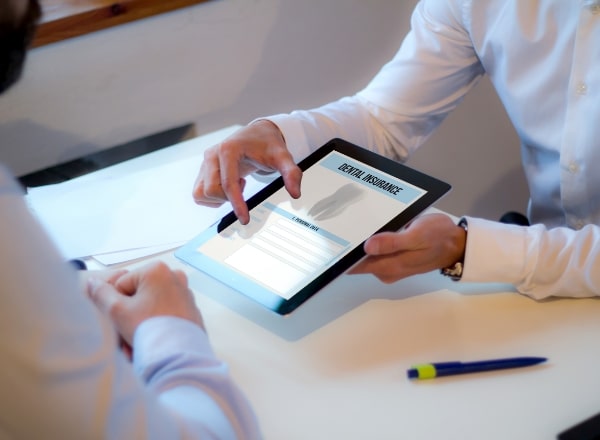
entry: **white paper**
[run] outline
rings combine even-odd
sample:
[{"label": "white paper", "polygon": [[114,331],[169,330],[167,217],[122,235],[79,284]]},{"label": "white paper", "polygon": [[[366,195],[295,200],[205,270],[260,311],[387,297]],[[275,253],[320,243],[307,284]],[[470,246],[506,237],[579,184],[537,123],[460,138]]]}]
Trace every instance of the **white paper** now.
[{"label": "white paper", "polygon": [[[56,243],[66,258],[79,258],[104,254],[105,261],[118,262],[120,257],[115,255],[111,258],[107,254],[127,252],[131,255],[143,256],[144,248],[176,246],[191,239],[231,210],[229,202],[217,209],[195,205],[191,195],[192,189],[206,145],[188,141],[179,145],[196,154],[182,159],[182,155],[175,154],[177,145],[160,154],[152,153],[154,161],[132,169],[131,164],[117,165],[83,177],[55,185],[30,189],[27,198],[30,207]],[[244,194],[247,198],[265,185],[249,176]],[[161,160],[167,157],[171,160],[165,163]],[[153,248],[146,251],[154,254]]]},{"label": "white paper", "polygon": [[144,248],[114,252],[106,254],[94,255],[93,259],[104,266],[110,266],[138,259],[145,258],[149,256],[154,255],[173,250],[186,243],[187,242],[179,242],[175,243],[169,243],[164,245],[144,247]]}]

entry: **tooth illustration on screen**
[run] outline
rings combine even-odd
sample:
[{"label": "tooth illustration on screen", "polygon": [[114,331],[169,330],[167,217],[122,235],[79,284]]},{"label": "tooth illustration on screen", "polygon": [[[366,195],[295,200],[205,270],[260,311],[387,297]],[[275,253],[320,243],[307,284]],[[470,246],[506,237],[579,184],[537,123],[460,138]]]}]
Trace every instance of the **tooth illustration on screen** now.
[{"label": "tooth illustration on screen", "polygon": [[364,190],[355,184],[353,183],[348,183],[339,188],[335,192],[319,201],[309,210],[308,215],[312,217],[316,220],[324,220],[332,218],[343,212],[347,207],[361,199],[365,194]]}]

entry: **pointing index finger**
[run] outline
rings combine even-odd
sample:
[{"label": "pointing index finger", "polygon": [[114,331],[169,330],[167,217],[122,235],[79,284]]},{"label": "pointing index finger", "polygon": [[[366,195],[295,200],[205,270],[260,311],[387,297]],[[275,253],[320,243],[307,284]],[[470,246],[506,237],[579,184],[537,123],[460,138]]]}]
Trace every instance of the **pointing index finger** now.
[{"label": "pointing index finger", "polygon": [[231,154],[226,153],[219,157],[220,169],[220,180],[222,189],[226,197],[230,202],[236,216],[243,225],[249,223],[249,214],[247,206],[243,196],[243,191],[245,180],[240,177],[240,172],[239,168],[241,163],[242,158],[237,155],[233,158]]}]

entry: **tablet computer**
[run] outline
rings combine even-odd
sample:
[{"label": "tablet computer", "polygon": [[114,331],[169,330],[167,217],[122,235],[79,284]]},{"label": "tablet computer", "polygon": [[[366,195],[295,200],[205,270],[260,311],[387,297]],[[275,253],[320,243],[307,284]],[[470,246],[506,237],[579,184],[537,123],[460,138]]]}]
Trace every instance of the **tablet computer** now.
[{"label": "tablet computer", "polygon": [[232,212],[176,251],[176,257],[281,315],[289,314],[334,279],[360,260],[364,255],[363,244],[371,235],[383,231],[397,231],[451,189],[449,184],[341,139],[332,139],[298,164],[303,171],[300,199],[293,199],[284,188],[281,176],[247,200],[251,221],[243,226]]},{"label": "tablet computer", "polygon": [[600,412],[584,420],[560,433],[557,438],[559,440],[596,440],[600,439]]}]

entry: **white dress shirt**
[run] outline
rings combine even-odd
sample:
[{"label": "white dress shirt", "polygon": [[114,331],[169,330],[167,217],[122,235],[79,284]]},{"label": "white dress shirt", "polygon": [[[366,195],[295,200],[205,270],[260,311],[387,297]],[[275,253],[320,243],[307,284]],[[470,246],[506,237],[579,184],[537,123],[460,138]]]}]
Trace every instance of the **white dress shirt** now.
[{"label": "white dress shirt", "polygon": [[80,288],[75,271],[62,260],[55,248],[30,214],[23,199],[21,190],[4,169],[0,167],[0,369],[0,439],[255,439],[260,437],[255,417],[248,403],[230,378],[227,365],[217,359],[211,349],[206,333],[193,322],[173,317],[157,317],[144,321],[135,332],[133,346],[133,366],[117,347],[117,337],[111,324],[96,308]]},{"label": "white dress shirt", "polygon": [[333,137],[340,137],[398,160],[404,160],[430,136],[433,131],[485,73],[489,76],[521,140],[522,160],[530,190],[529,219],[548,228],[565,227],[571,230],[548,231],[541,226],[516,231],[481,220],[470,219],[464,281],[511,282],[522,292],[537,298],[552,296],[600,296],[600,173],[597,168],[600,163],[600,56],[600,2],[586,0],[421,0],[413,13],[410,31],[395,57],[385,65],[365,89],[354,95],[316,109],[268,117],[280,127],[295,158],[300,159]]}]

